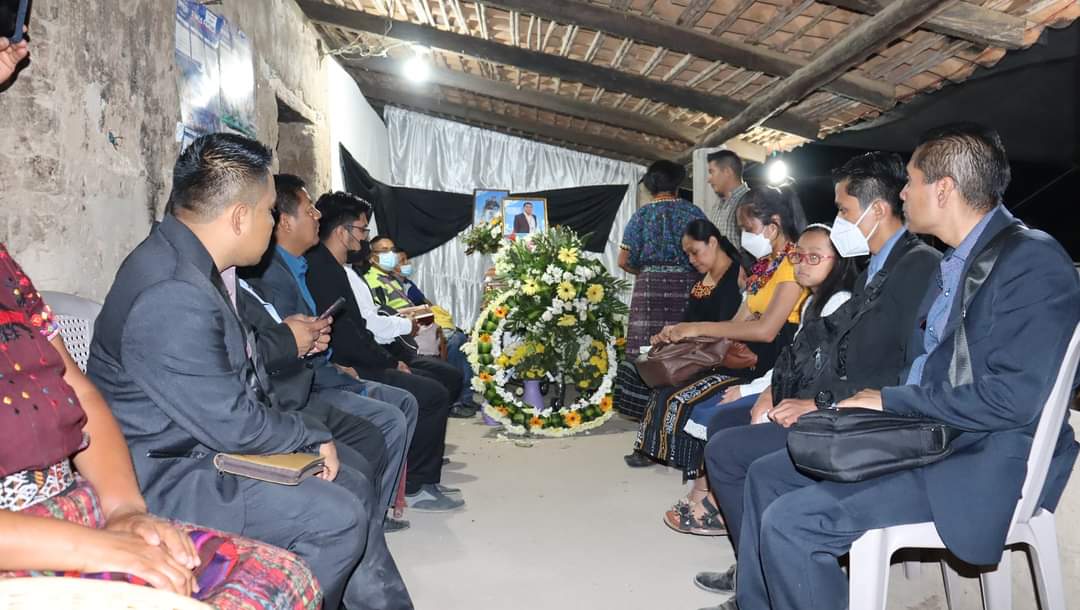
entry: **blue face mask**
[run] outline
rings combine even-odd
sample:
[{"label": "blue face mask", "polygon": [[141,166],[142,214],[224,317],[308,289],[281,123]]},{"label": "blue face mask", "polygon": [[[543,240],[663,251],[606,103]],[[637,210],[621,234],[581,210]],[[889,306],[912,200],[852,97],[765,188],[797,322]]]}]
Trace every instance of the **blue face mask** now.
[{"label": "blue face mask", "polygon": [[383,252],[378,254],[377,265],[385,271],[393,271],[397,266],[397,255],[393,252]]},{"label": "blue face mask", "polygon": [[412,264],[406,264],[401,266],[400,271],[401,274],[406,277],[412,277],[414,270]]}]

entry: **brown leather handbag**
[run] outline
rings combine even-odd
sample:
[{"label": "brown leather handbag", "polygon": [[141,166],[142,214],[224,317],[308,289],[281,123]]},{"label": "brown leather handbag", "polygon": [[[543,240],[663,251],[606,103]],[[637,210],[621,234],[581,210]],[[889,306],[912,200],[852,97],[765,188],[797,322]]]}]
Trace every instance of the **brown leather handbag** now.
[{"label": "brown leather handbag", "polygon": [[753,368],[757,362],[757,357],[743,342],[707,337],[692,337],[678,343],[664,344],[654,347],[635,362],[637,371],[647,385],[652,388],[681,385],[698,374],[719,367],[734,369]]}]

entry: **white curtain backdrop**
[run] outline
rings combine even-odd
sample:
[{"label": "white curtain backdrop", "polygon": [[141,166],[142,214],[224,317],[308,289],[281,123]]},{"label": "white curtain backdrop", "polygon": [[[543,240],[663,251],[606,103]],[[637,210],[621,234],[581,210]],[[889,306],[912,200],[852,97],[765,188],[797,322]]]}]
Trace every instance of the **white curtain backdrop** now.
[{"label": "white curtain backdrop", "polygon": [[[608,184],[627,184],[629,188],[617,215],[601,259],[617,276],[629,279],[616,265],[623,229],[636,208],[637,183],[645,171],[644,167],[506,135],[388,106],[384,115],[389,134],[391,182],[398,186],[471,194],[474,189],[498,189],[519,192]],[[416,282],[431,301],[451,309],[458,326],[470,326],[480,308],[483,273],[491,264],[491,257],[475,254],[466,257],[461,239],[456,238],[416,260]]]}]

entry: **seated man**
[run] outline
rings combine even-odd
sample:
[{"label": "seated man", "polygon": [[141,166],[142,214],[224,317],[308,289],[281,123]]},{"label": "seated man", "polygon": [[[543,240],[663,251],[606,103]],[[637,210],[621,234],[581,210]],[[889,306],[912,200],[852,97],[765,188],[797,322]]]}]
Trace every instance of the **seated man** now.
[{"label": "seated man", "polygon": [[[465,418],[474,417],[480,408],[472,402],[472,372],[460,348],[467,340],[464,334],[452,326],[447,337],[447,351],[450,363],[432,357],[402,358],[400,351],[390,350],[412,368],[436,379],[448,387],[455,402],[451,410],[451,416]],[[372,301],[390,309],[399,310],[418,305],[427,305],[425,301],[411,301],[405,288],[398,278],[400,260],[392,239],[386,236],[378,236],[370,241],[371,254],[366,260],[355,263],[356,272],[361,274],[369,289]],[[461,363],[465,364],[466,370],[462,370]],[[368,300],[361,295],[358,299]]]},{"label": "seated man", "polygon": [[[347,305],[336,317],[331,342],[331,365],[316,363],[314,385],[317,391],[328,389],[342,389],[394,404],[391,392],[409,397],[406,414],[409,419],[411,439],[407,455],[406,491],[411,492],[410,507],[423,511],[445,511],[460,508],[464,501],[447,495],[459,495],[458,490],[439,485],[444,450],[448,400],[445,388],[432,380],[396,371],[383,374],[377,366],[396,367],[397,361],[375,343],[361,316]],[[337,299],[332,288],[318,292],[325,302],[319,303],[314,284],[308,276],[316,271],[303,256],[314,245],[308,231],[302,229],[306,217],[318,219],[322,214],[313,206],[300,178],[284,175],[277,193],[278,217],[275,233],[277,245],[259,277],[249,280],[261,295],[285,316],[301,313],[308,315],[323,311]],[[340,294],[355,303],[344,277],[345,286]],[[377,414],[353,412],[375,423]],[[342,265],[330,265],[329,271],[340,270],[344,276]],[[317,225],[320,235],[326,229],[324,220]],[[350,374],[341,373],[335,366],[347,370]],[[358,241],[354,248],[359,251],[362,243]],[[357,368],[364,370],[365,374],[357,375]],[[363,216],[363,225],[366,229],[367,216]]]},{"label": "seated man", "polygon": [[[364,418],[350,413],[373,409],[396,410],[393,406],[346,391],[327,389],[316,392],[313,388],[315,366],[327,366],[324,352],[329,339],[331,321],[297,314],[283,320],[272,305],[267,302],[245,281],[240,280],[241,290],[237,299],[241,318],[250,326],[255,337],[256,348],[270,375],[270,386],[278,407],[287,410],[304,410],[328,427],[335,440],[339,461],[365,474],[370,480],[379,482],[378,494],[382,505],[389,507],[396,492],[405,457],[406,443],[404,417],[398,423],[400,429],[394,430],[394,442],[390,447],[379,429]],[[409,523],[388,518],[385,527],[386,531],[404,529]]]},{"label": "seated man", "polygon": [[[108,400],[129,444],[140,486],[151,510],[169,518],[186,520],[237,533],[289,549],[307,561],[326,592],[326,608],[337,608],[342,601],[350,609],[407,609],[413,606],[382,535],[383,508],[370,481],[347,466],[340,466],[330,431],[309,415],[275,409],[259,356],[236,312],[234,266],[256,264],[267,247],[273,227],[274,187],[269,168],[273,154],[258,142],[226,133],[197,138],[177,159],[167,216],[123,263],[98,317],[88,365],[89,375]],[[324,474],[291,487],[218,473],[213,464],[215,453],[275,454],[301,451],[318,452],[327,459]]]},{"label": "seated man", "polygon": [[[783,395],[774,396],[771,386],[756,397],[746,396],[722,408],[709,424],[709,442],[706,448],[706,465],[711,488],[726,521],[733,546],[738,554],[747,469],[756,459],[786,447],[788,429],[800,415],[847,398],[859,390],[895,384],[907,362],[905,346],[929,277],[941,259],[940,254],[905,229],[900,193],[905,181],[904,165],[897,154],[871,153],[854,157],[833,173],[838,214],[831,236],[839,254],[847,257],[871,254],[869,266],[857,277],[852,298],[829,318],[835,321],[823,327],[827,337],[819,349],[829,365],[814,378],[786,372],[782,377],[798,381],[799,388],[787,388]],[[704,572],[694,579],[700,588],[727,593],[733,589],[735,570],[733,566],[723,573]],[[734,399],[741,389],[733,388],[724,400]]]},{"label": "seated man", "polygon": [[[1029,229],[1007,237],[995,267],[965,309],[957,298],[973,261],[999,233],[1018,223],[1001,203],[1010,175],[1006,153],[996,132],[974,125],[958,125],[933,131],[924,137],[908,165],[908,182],[902,194],[911,232],[932,234],[950,246],[913,323],[906,384],[861,392],[839,403],[839,408],[858,407],[933,418],[961,430],[950,456],[925,467],[903,471],[856,483],[821,482],[801,475],[784,449],[754,461],[748,474],[735,603],[726,604],[743,610],[845,608],[849,583],[837,561],[867,529],[932,521],[948,549],[961,560],[978,566],[998,563],[1025,476],[1032,436],[1080,315],[1080,281],[1066,252],[1047,234]],[[1078,448],[1067,420],[1063,422],[1040,505],[1053,511],[1067,482]],[[950,382],[955,330],[962,324],[966,330],[971,365],[968,378]]]}]

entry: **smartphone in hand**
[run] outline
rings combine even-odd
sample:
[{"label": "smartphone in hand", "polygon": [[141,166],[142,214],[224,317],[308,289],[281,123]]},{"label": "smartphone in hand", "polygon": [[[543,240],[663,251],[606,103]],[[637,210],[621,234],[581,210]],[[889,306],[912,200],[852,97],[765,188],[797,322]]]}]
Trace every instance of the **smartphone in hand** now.
[{"label": "smartphone in hand", "polygon": [[318,318],[320,320],[324,320],[335,315],[344,307],[346,300],[344,297],[340,297],[332,303]]}]

